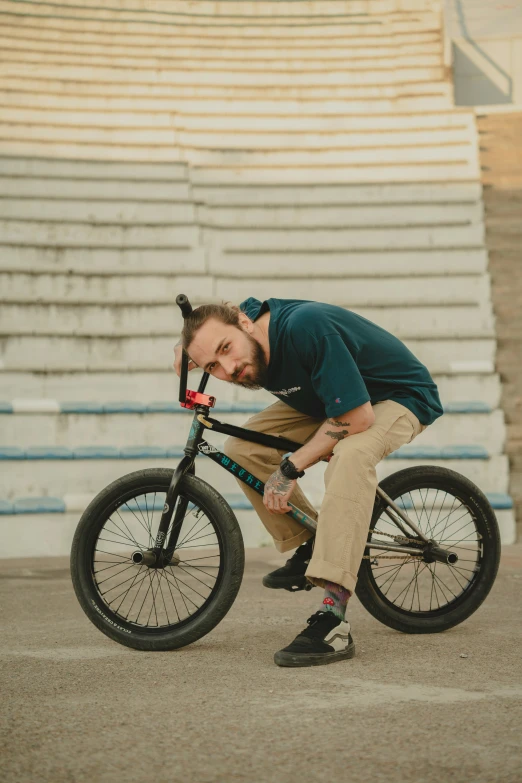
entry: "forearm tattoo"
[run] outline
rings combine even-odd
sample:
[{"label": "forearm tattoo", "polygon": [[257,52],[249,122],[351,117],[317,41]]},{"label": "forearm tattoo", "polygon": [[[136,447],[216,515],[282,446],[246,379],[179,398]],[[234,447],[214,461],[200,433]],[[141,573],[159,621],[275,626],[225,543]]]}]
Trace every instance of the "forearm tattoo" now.
[{"label": "forearm tattoo", "polygon": [[347,422],[341,422],[337,421],[334,419],[327,419],[327,423],[333,426],[338,427],[351,426],[350,422],[346,421]]},{"label": "forearm tattoo", "polygon": [[337,441],[343,440],[348,433],[348,430],[343,430],[339,432],[327,431],[326,430],[326,435]]},{"label": "forearm tattoo", "polygon": [[277,469],[269,478],[265,485],[265,490],[271,491],[275,495],[286,495],[290,489],[294,480],[288,478],[281,473],[280,469]]},{"label": "forearm tattoo", "polygon": [[[327,431],[325,434],[333,439],[337,441],[343,440],[349,434],[348,430],[342,430],[339,432]],[[336,427],[348,427],[352,425],[347,421],[343,422],[331,418],[327,419],[327,423]]]}]

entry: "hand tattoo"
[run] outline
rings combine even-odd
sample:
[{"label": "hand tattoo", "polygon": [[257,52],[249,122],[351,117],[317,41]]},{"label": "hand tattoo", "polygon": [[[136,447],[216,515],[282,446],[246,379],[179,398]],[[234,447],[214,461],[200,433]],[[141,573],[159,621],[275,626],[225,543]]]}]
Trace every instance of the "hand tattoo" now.
[{"label": "hand tattoo", "polygon": [[333,439],[338,441],[342,440],[346,437],[345,436],[349,434],[347,430],[343,430],[340,432],[327,431],[325,434]]},{"label": "hand tattoo", "polygon": [[282,474],[279,467],[269,478],[265,485],[265,491],[270,491],[275,495],[286,495],[290,489],[294,480],[290,479]]}]

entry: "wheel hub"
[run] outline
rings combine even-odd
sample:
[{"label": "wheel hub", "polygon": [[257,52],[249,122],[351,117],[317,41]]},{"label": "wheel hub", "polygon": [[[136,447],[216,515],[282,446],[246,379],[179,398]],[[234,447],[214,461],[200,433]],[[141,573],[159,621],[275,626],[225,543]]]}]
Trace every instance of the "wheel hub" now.
[{"label": "wheel hub", "polygon": [[140,550],[133,551],[131,558],[133,563],[155,569],[162,569],[169,565],[174,566],[178,565],[180,561],[180,558],[175,551],[170,558],[165,550],[158,552],[152,548],[144,551]]}]

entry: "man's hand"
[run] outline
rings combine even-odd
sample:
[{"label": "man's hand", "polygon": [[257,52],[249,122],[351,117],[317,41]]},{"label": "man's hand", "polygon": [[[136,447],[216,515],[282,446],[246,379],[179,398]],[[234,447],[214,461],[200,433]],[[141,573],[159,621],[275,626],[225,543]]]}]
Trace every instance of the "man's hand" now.
[{"label": "man's hand", "polygon": [[279,468],[268,478],[265,487],[263,502],[266,508],[272,513],[284,514],[292,509],[288,506],[288,501],[294,490],[297,480],[293,480],[286,477],[282,474]]},{"label": "man's hand", "polygon": [[[173,366],[179,378],[181,371],[181,365],[182,355],[183,351],[180,342],[174,348],[174,355],[175,357]],[[195,368],[196,364],[191,360],[189,360],[188,369],[189,371]]]}]

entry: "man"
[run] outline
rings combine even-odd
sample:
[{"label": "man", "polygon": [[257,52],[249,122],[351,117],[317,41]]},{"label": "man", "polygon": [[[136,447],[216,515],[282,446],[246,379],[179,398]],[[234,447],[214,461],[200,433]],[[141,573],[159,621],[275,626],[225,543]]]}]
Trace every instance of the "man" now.
[{"label": "man", "polygon": [[[345,615],[348,599],[354,590],[374,504],[377,484],[376,465],[381,459],[413,439],[443,413],[436,385],[427,369],[398,338],[363,317],[341,307],[310,301],[248,298],[239,306],[205,305],[194,310],[183,326],[182,343],[190,358],[189,370],[198,366],[216,378],[251,389],[265,388],[279,400],[251,418],[245,426],[256,431],[279,435],[305,444],[291,455],[232,437],[226,441],[224,452],[266,483],[263,499],[243,482],[239,483],[281,552],[298,548],[285,565],[264,577],[263,584],[270,588],[302,589],[309,583],[325,588],[321,608],[307,621],[308,627],[287,647],[275,654],[275,663],[282,666],[318,665],[353,657],[355,648]],[[325,495],[318,515],[296,483],[306,469],[334,452],[325,473]],[[315,537],[287,514],[289,500],[319,522]],[[176,347],[175,369],[180,370],[181,346]]]}]

